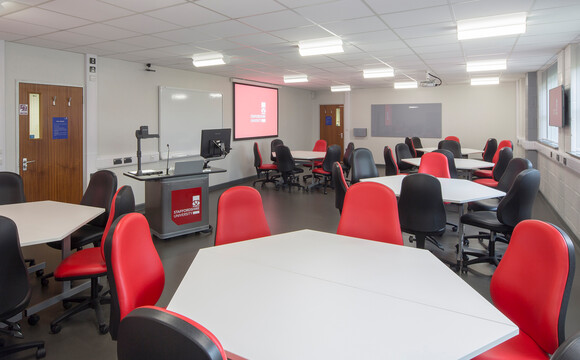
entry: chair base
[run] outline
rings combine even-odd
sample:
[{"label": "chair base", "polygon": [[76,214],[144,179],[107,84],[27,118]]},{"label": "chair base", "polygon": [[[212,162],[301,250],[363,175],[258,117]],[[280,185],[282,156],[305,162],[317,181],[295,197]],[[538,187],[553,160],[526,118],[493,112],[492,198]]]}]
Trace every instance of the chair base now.
[{"label": "chair base", "polygon": [[[467,266],[480,263],[488,263],[497,266],[501,260],[502,256],[497,254],[495,250],[496,241],[499,241],[507,243],[509,241],[505,238],[499,237],[495,232],[487,233],[483,232],[476,235],[466,236],[465,235],[464,240],[471,238],[478,238],[481,244],[484,238],[490,241],[486,248],[486,246],[482,244],[486,250],[481,250],[469,248],[464,248],[462,256],[463,269],[462,270],[465,274],[467,271]],[[475,258],[469,259],[470,256]]]},{"label": "chair base", "polygon": [[416,242],[416,247],[421,249],[425,249],[425,242],[426,240],[430,242],[440,249],[440,250],[444,250],[443,246],[433,237],[432,236],[420,235],[415,235],[415,237],[411,236],[409,236],[409,242]]},{"label": "chair base", "polygon": [[11,346],[0,347],[0,359],[7,355],[27,350],[36,348],[36,358],[39,359],[46,357],[46,352],[45,345],[44,341],[35,341],[31,342],[9,345]]}]

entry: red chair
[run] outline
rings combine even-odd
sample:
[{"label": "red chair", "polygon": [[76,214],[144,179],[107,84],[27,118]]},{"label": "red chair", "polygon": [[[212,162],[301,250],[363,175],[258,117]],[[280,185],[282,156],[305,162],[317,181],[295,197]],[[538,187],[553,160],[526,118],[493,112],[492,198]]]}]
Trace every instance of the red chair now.
[{"label": "red chair", "polygon": [[565,318],[574,275],[575,261],[574,246],[569,237],[559,227],[537,220],[524,220],[515,227],[509,245],[491,280],[490,289],[491,297],[495,306],[519,327],[519,334],[476,357],[477,360],[513,359],[548,359],[564,341]]},{"label": "red chair", "polygon": [[[330,146],[327,151],[326,155],[322,163],[321,167],[316,168],[312,170],[313,176],[318,179],[322,176],[323,180],[324,194],[327,194],[327,187],[328,183],[332,180],[332,167],[334,163],[340,161],[341,151],[341,147],[335,144]],[[322,185],[319,182],[316,186]]]},{"label": "red chair", "polygon": [[[513,145],[511,141],[509,140],[502,140],[499,144],[491,162],[495,164],[497,163],[501,149],[505,147],[510,147],[513,151]],[[493,174],[491,169],[480,169],[482,170],[477,170],[472,174],[475,176],[481,178],[492,178]]]},{"label": "red chair", "polygon": [[456,136],[448,136],[443,140],[449,140],[456,141],[456,142],[460,143],[460,141],[458,137]]},{"label": "red chair", "polygon": [[[270,177],[270,173],[278,170],[277,165],[273,163],[265,164],[263,163],[262,158],[257,142],[254,142],[254,148],[253,146],[254,156],[254,165],[256,169],[258,179],[253,182],[254,187],[256,183],[261,182],[263,186],[268,182],[276,183],[275,179]],[[265,178],[261,179],[259,178],[263,172],[265,174]]]},{"label": "red chair", "polygon": [[351,186],[346,193],[342,212],[337,230],[337,234],[394,244],[403,246],[403,242],[399,219],[396,196],[391,189],[381,184],[372,182],[360,182]]},{"label": "red chair", "polygon": [[450,175],[447,157],[444,154],[432,152],[431,153],[427,153],[422,156],[418,172],[423,173],[430,174],[436,177],[446,178],[450,178]]},{"label": "red chair", "polygon": [[[108,327],[105,321],[101,307],[101,303],[104,299],[104,292],[99,292],[99,279],[107,274],[107,269],[104,257],[103,248],[100,246],[80,250],[72,254],[61,262],[54,272],[55,279],[58,281],[66,281],[90,279],[91,283],[91,292],[89,297],[71,298],[65,299],[63,303],[74,302],[79,302],[80,304],[70,309],[51,322],[50,327],[52,333],[57,333],[61,331],[61,322],[84,310],[93,308],[96,313],[100,333],[104,334],[108,332]],[[113,197],[110,207],[108,218],[103,235],[103,239],[106,236],[114,220],[120,216],[135,211],[135,201],[131,186],[123,186],[117,190]]]},{"label": "red chair", "polygon": [[105,239],[104,252],[111,295],[111,306],[109,327],[111,338],[117,340],[119,322],[134,309],[143,306],[156,304],[163,290],[165,282],[165,276],[164,269],[151,237],[150,227],[144,215],[139,213],[130,213],[120,217],[114,221]]},{"label": "red chair", "polygon": [[[327,150],[327,144],[326,140],[320,139],[316,141],[312,151],[319,152],[326,152]],[[314,168],[321,167],[322,165],[322,161],[314,161]],[[313,164],[309,163],[304,163],[303,166],[307,168],[311,168]],[[303,177],[303,181],[305,181],[309,178],[313,176],[309,174],[310,175],[304,175]]]},{"label": "red chair", "polygon": [[260,194],[256,189],[245,186],[237,186],[229,189],[222,193],[218,200],[217,221],[216,228],[215,245],[222,245],[271,235],[264,211]]},{"label": "red chair", "polygon": [[497,187],[499,182],[505,171],[509,163],[513,157],[513,152],[510,147],[505,147],[500,150],[499,158],[492,169],[492,178],[481,178],[473,180],[475,182],[486,186],[493,187]]},{"label": "red chair", "polygon": [[119,328],[117,351],[118,359],[123,360],[161,359],[182,360],[199,359],[214,360],[227,360],[227,356],[221,344],[213,333],[198,323],[180,314],[155,306],[144,306],[134,310],[121,321]]}]

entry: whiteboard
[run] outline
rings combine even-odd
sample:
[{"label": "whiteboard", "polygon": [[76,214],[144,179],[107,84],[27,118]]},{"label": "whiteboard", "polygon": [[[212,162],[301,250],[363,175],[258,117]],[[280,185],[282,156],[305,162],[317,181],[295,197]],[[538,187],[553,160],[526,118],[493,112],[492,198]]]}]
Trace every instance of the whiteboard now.
[{"label": "whiteboard", "polygon": [[223,127],[223,118],[222,93],[200,90],[184,89],[160,86],[159,91],[159,153],[161,159],[167,159],[167,144],[170,148],[169,157],[175,158],[200,155],[201,129],[214,129]]}]

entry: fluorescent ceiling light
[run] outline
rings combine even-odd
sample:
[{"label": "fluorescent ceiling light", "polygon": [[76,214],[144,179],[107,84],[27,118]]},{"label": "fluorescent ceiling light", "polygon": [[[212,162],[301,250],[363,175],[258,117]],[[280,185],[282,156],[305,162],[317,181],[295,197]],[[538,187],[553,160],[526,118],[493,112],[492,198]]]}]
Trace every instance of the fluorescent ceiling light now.
[{"label": "fluorescent ceiling light", "polygon": [[389,77],[393,77],[394,75],[394,69],[392,68],[378,68],[376,69],[367,69],[363,70],[363,77],[366,78],[376,78]]},{"label": "fluorescent ceiling light", "polygon": [[402,89],[417,88],[418,86],[417,82],[415,81],[410,81],[406,82],[395,82],[394,84],[394,88],[397,89]]},{"label": "fluorescent ceiling light", "polygon": [[339,85],[335,86],[331,86],[331,91],[334,92],[346,92],[351,91],[351,89],[350,85]]},{"label": "fluorescent ceiling light", "polygon": [[320,55],[323,54],[340,53],[344,52],[342,45],[343,44],[341,39],[336,37],[331,37],[327,38],[309,40],[299,41],[299,51],[302,56]]},{"label": "fluorescent ceiling light", "polygon": [[457,21],[457,32],[459,40],[463,40],[481,38],[502,36],[509,35],[521,34],[526,32],[526,13],[522,12],[523,13],[516,13],[503,15],[462,20]]},{"label": "fluorescent ceiling light", "polygon": [[499,77],[486,77],[484,78],[472,78],[471,81],[471,85],[495,85],[499,84]]},{"label": "fluorescent ceiling light", "polygon": [[467,72],[480,72],[484,71],[503,70],[507,69],[507,59],[501,59],[499,60],[495,60],[477,61],[467,62],[467,67],[466,65]]},{"label": "fluorescent ceiling light", "polygon": [[307,75],[303,74],[300,74],[296,75],[285,75],[284,78],[284,82],[287,83],[293,83],[308,82],[308,78]]},{"label": "fluorescent ceiling light", "polygon": [[193,65],[196,67],[203,67],[208,66],[221,65],[225,64],[225,62],[223,54],[215,52],[211,52],[207,53],[193,54]]}]

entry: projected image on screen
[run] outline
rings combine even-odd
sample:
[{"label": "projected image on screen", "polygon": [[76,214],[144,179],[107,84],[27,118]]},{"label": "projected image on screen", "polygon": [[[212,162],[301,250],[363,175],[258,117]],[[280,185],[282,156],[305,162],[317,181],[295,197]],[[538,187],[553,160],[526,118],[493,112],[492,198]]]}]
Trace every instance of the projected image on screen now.
[{"label": "projected image on screen", "polygon": [[272,137],[278,136],[278,89],[253,85],[234,83],[234,140],[257,138]]}]

